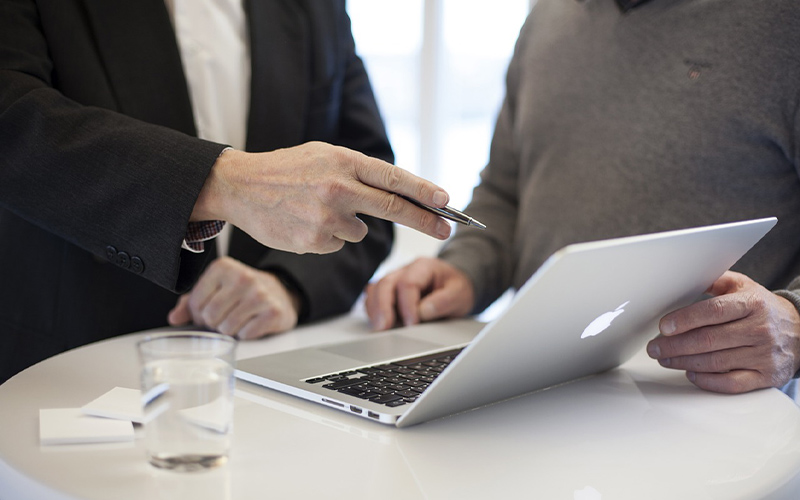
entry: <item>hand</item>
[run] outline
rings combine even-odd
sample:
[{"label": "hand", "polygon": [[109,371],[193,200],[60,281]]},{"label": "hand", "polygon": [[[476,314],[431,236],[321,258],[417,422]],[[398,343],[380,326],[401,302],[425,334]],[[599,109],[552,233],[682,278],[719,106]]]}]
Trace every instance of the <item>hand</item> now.
[{"label": "hand", "polygon": [[474,304],[474,291],[471,281],[464,273],[440,259],[420,258],[410,264],[387,275],[377,283],[367,285],[365,306],[372,325],[375,330],[383,330],[393,327],[397,320],[396,311],[406,326],[436,319],[465,316],[471,311]]},{"label": "hand", "polygon": [[800,366],[800,314],[789,301],[769,291],[742,274],[728,271],[707,290],[714,297],[675,311],[663,317],[660,322],[661,336],[651,341],[647,347],[648,354],[663,366],[686,371],[687,378],[700,388],[722,393],[739,393],[767,387],[780,387],[789,381]]},{"label": "hand", "polygon": [[248,266],[229,257],[223,257],[216,260],[208,267],[190,293],[181,296],[177,304],[169,313],[168,320],[171,325],[180,325],[190,323],[211,328],[221,333],[243,339],[252,339],[292,329],[297,324],[300,305],[299,297],[292,296],[276,276]]},{"label": "hand", "polygon": [[249,153],[233,150],[226,150],[213,166],[194,208],[191,220],[224,220],[232,223],[266,246],[296,253],[326,253],[338,251],[346,242],[360,242],[367,234],[367,226],[355,215],[360,213],[390,220],[416,229],[439,239],[446,239],[450,234],[450,225],[443,219],[401,198],[399,194],[409,196],[425,204],[442,208],[450,198],[441,188],[398,167],[345,148],[317,142],[311,142],[300,146],[263,153]]}]

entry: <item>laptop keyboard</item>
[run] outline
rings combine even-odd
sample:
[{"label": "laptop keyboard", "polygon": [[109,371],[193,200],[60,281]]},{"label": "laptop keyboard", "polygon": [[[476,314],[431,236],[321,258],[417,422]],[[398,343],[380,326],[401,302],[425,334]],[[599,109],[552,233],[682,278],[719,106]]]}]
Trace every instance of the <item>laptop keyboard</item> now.
[{"label": "laptop keyboard", "polygon": [[388,363],[305,380],[310,384],[326,383],[321,387],[390,407],[395,407],[414,402],[419,396],[449,364],[463,348],[441,352]]}]

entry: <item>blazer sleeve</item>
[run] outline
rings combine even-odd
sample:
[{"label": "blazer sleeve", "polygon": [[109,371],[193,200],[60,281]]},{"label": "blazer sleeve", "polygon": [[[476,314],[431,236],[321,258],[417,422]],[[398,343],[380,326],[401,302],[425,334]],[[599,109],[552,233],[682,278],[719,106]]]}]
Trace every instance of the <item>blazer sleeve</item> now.
[{"label": "blazer sleeve", "polygon": [[[104,259],[108,259],[165,288],[175,291],[187,290],[199,274],[206,257],[181,250],[181,245],[194,204],[211,167],[224,146],[204,141],[165,127],[149,124],[100,107],[82,105],[66,97],[59,89],[35,3],[31,0],[4,0],[0,5],[0,207]],[[118,252],[138,258],[138,264],[131,267],[129,259],[118,259]]]},{"label": "blazer sleeve", "polygon": [[[257,265],[262,269],[277,271],[285,281],[289,281],[304,297],[304,309],[301,313],[300,322],[308,322],[349,311],[380,264],[389,254],[393,240],[393,223],[367,216],[359,216],[368,225],[368,233],[364,240],[356,244],[348,243],[339,252],[325,255],[299,255],[277,251],[268,251]],[[322,139],[392,163],[394,158],[363,61],[357,56],[348,18],[344,8],[344,2],[319,2],[308,8],[331,9],[328,13],[311,12],[318,19],[335,19],[337,42],[325,46],[341,48],[340,70],[344,76],[338,105],[329,108],[339,110],[334,135],[327,137],[312,137],[308,140]]]}]

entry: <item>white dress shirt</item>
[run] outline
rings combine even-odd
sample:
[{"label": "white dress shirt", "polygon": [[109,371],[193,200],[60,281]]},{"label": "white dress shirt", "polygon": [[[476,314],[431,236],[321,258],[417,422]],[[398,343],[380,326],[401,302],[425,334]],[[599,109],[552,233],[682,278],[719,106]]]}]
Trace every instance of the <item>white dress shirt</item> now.
[{"label": "white dress shirt", "polygon": [[[246,17],[242,0],[165,0],[176,35],[189,92],[197,133],[200,138],[229,145],[242,151],[246,147],[251,74],[249,37]],[[227,255],[231,226],[227,223],[216,239],[219,255]]]}]

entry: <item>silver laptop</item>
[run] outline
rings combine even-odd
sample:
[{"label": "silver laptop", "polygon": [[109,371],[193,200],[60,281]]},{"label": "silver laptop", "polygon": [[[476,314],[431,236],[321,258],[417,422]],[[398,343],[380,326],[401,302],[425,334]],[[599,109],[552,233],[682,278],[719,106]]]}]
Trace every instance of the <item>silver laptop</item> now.
[{"label": "silver laptop", "polygon": [[317,346],[251,358],[237,362],[236,377],[374,421],[404,427],[465,411],[612,369],[630,358],[658,333],[658,321],[664,314],[694,301],[778,222],[776,218],[748,221],[570,245],[553,254],[520,289],[507,309],[495,320],[485,325],[468,320],[429,323],[369,336],[361,340]]}]

